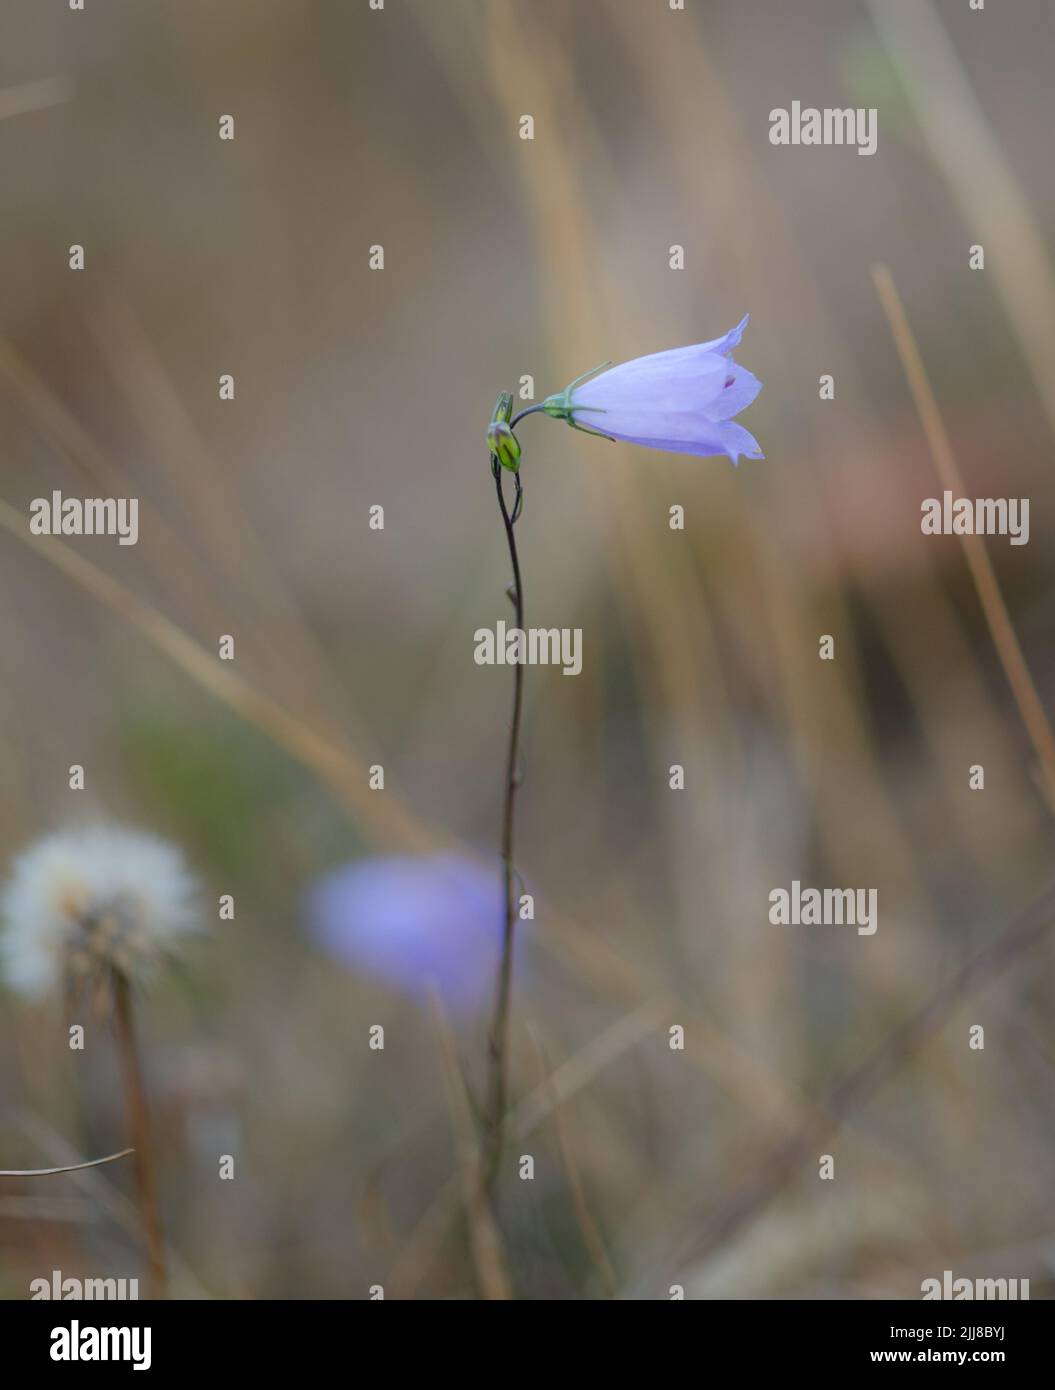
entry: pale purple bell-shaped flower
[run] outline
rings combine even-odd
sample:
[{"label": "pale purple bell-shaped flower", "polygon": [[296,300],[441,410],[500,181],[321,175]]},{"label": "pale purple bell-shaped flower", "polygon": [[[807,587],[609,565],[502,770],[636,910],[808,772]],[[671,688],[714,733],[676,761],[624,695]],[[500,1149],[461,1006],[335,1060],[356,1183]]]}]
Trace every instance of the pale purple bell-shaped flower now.
[{"label": "pale purple bell-shaped flower", "polygon": [[346,967],[377,979],[418,1002],[426,1002],[433,987],[452,1014],[478,1013],[491,999],[504,917],[504,896],[498,872],[457,854],[377,857],[346,864],[326,874],[313,885],[307,897],[308,928],[312,937],[325,952]]},{"label": "pale purple bell-shaped flower", "polygon": [[542,403],[545,412],[578,428],[614,439],[668,451],[707,456],[725,454],[736,464],[740,455],[756,458],[764,457],[755,438],[732,418],[753,402],[763,384],[750,372],[731,359],[750,317],[746,315],[738,326],[720,338],[705,343],[652,354],[588,375]]}]

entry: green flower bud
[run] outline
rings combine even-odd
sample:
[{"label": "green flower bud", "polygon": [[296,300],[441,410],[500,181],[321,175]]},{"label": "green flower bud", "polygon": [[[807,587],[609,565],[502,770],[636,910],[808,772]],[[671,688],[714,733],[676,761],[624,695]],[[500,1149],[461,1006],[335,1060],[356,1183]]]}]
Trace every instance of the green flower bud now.
[{"label": "green flower bud", "polygon": [[486,437],[490,453],[496,457],[502,466],[514,473],[518,471],[521,452],[519,444],[514,435],[510,426],[513,409],[513,398],[510,392],[503,391],[498,396]]},{"label": "green flower bud", "polygon": [[521,454],[520,446],[508,423],[504,420],[495,419],[489,425],[486,436],[488,448],[492,455],[496,456],[502,466],[514,473],[518,471]]}]

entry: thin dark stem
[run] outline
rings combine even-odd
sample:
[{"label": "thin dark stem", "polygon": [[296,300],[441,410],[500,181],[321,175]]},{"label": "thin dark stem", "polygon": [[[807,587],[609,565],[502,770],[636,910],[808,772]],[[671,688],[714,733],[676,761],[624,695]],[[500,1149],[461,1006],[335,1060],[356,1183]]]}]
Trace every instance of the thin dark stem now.
[{"label": "thin dark stem", "polygon": [[127,1117],[134,1143],[134,1163],[139,1211],[147,1260],[149,1296],[154,1299],[165,1298],[167,1283],[164,1250],[155,1177],[147,1102],[135,1030],[131,997],[127,979],[116,970],[113,975],[114,1019],[120,1059]]},{"label": "thin dark stem", "polygon": [[[515,926],[514,820],[523,696],[523,663],[514,665],[514,698],[507,759],[505,792],[501,837],[504,891],[504,926],[489,1044],[489,1070],[480,1177],[481,1191],[488,1194],[495,1179],[503,1143],[508,1090],[508,1051]],[[494,459],[492,465],[497,495],[505,529],[514,579],[512,595],[518,629],[523,629],[524,609],[522,583],[514,529],[520,506],[519,477],[516,504],[511,516],[503,491],[503,469]]]},{"label": "thin dark stem", "polygon": [[517,414],[510,422],[510,428],[515,432],[516,426],[526,417],[533,414],[542,412],[545,408],[544,404],[539,403],[525,409]]}]

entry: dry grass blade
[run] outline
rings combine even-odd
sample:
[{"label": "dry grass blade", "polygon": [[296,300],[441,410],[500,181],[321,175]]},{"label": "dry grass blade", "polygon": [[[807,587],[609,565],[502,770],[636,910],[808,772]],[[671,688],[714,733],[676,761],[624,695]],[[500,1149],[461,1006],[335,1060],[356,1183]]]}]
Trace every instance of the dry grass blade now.
[{"label": "dry grass blade", "polygon": [[1051,428],[1055,431],[1055,278],[1043,232],[977,98],[963,66],[931,0],[867,0],[872,19],[906,89],[936,163],[947,180],[971,233],[971,240],[991,250],[994,282],[1019,343]]},{"label": "dry grass blade", "polygon": [[[73,1174],[72,1181],[122,1230],[134,1239],[139,1235],[139,1214],[135,1205],[114,1186],[105,1166],[81,1161],[71,1145],[34,1114],[22,1111],[12,1116],[19,1130],[44,1153],[65,1166],[65,1170]],[[169,1243],[166,1247],[167,1263],[173,1277],[175,1298],[208,1299],[210,1295],[178,1252]]]},{"label": "dry grass blade", "polygon": [[101,1166],[115,1161],[135,1153],[134,1148],[127,1148],[113,1154],[93,1160],[60,1166],[40,1169],[12,1170],[0,1170],[0,1177],[32,1177],[68,1173]]},{"label": "dry grass blade", "polygon": [[7,119],[61,105],[72,100],[74,93],[73,83],[63,77],[55,77],[17,85],[0,90],[0,119]]},{"label": "dry grass blade", "polygon": [[419,825],[391,796],[375,797],[369,792],[366,768],[353,755],[296,719],[281,705],[220,663],[173,622],[63,542],[30,534],[24,517],[7,502],[0,499],[0,525],[134,627],[201,687],[265,734],[316,775],[354,817],[380,836],[416,849],[435,845],[436,838]]},{"label": "dry grass blade", "polygon": [[857,1112],[975,989],[997,977],[1042,940],[1055,924],[1055,883],[1050,884],[1010,928],[977,952],[832,1090],[797,1134],[778,1145],[752,1178],[747,1181],[729,1203],[721,1207],[676,1249],[673,1265],[676,1270],[713,1255],[763,1211],[790,1182],[813,1153],[818,1142],[839,1128],[850,1114]]},{"label": "dry grass blade", "polygon": [[432,1000],[447,1095],[455,1128],[459,1155],[459,1174],[464,1195],[472,1255],[481,1292],[487,1300],[506,1301],[512,1297],[500,1240],[487,1193],[477,1181],[477,1144],[469,1102],[460,1070],[453,1037],[439,997],[434,994]]},{"label": "dry grass blade", "polygon": [[580,1172],[563,1112],[562,1104],[552,1084],[553,1077],[543,1046],[534,1027],[529,1027],[529,1032],[542,1078],[542,1085],[551,1095],[551,1115],[554,1125],[558,1147],[578,1225],[585,1245],[607,1296],[614,1299],[618,1291],[617,1278],[607,1253],[601,1232],[589,1208]]},{"label": "dry grass blade", "polygon": [[[1055,804],[1055,735],[1036,688],[1016,634],[994,570],[981,536],[973,534],[960,536],[965,556],[996,649],[1042,771],[1050,803]],[[888,321],[942,487],[958,495],[965,495],[965,486],[954,456],[949,437],[903,304],[889,268],[877,265],[872,271],[875,286]]]}]

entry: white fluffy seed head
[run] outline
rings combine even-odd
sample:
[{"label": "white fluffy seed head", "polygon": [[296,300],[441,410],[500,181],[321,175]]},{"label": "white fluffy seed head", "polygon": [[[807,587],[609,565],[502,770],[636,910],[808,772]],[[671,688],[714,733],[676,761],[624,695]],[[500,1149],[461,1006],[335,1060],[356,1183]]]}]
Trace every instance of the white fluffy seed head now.
[{"label": "white fluffy seed head", "polygon": [[115,970],[136,983],[146,982],[177,951],[182,938],[198,926],[197,886],[177,849],[152,835],[106,826],[64,830],[39,839],[16,859],[0,899],[4,929],[0,935],[0,961],[7,984],[26,995],[39,996],[58,986],[105,980]]}]

